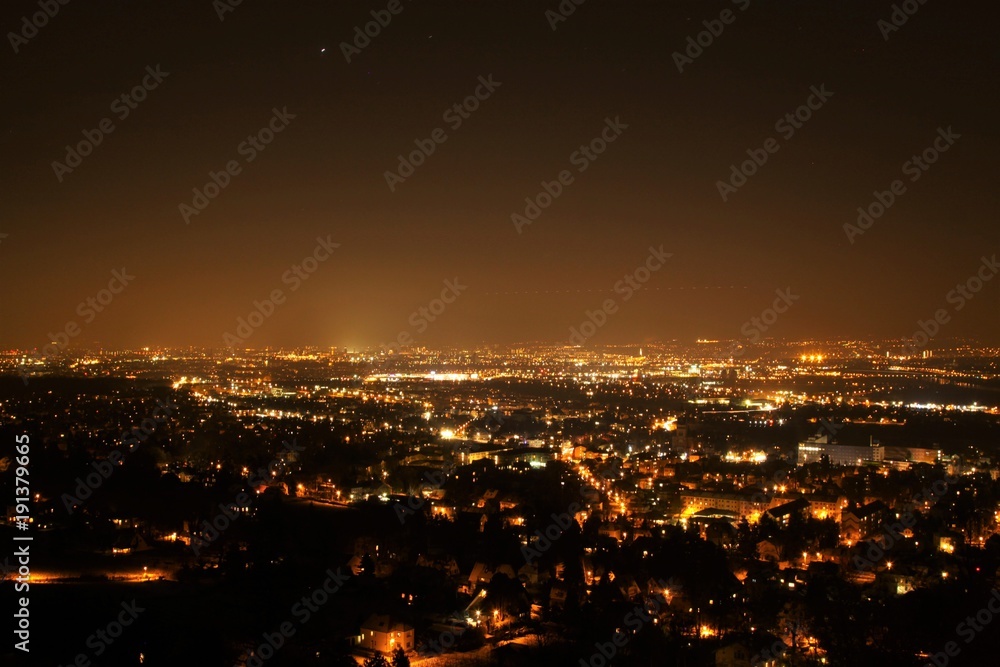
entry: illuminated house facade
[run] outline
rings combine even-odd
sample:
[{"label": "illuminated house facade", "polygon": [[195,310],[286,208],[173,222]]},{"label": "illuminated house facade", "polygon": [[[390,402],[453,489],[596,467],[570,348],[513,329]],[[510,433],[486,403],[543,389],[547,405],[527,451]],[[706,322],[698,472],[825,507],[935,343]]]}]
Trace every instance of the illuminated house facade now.
[{"label": "illuminated house facade", "polygon": [[746,517],[757,515],[769,508],[769,498],[742,493],[731,493],[696,490],[685,490],[680,493],[680,498],[683,509],[684,515],[688,517],[700,511],[708,509],[722,510],[735,513],[736,517]]},{"label": "illuminated house facade", "polygon": [[356,639],[357,646],[368,651],[376,651],[386,654],[393,652],[398,647],[402,647],[405,652],[414,651],[415,632],[413,627],[401,622],[396,622],[388,615],[373,614],[361,625],[360,632]]}]

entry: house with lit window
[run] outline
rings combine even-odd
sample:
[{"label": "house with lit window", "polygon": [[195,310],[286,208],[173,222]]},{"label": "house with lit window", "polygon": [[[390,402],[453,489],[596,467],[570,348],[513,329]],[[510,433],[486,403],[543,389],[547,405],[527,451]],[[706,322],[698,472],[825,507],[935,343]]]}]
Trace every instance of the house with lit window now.
[{"label": "house with lit window", "polygon": [[799,498],[795,500],[781,504],[766,511],[765,514],[769,516],[781,525],[787,527],[794,516],[797,515],[803,519],[810,514],[810,502],[804,498]]},{"label": "house with lit window", "polygon": [[376,651],[386,654],[393,652],[398,647],[402,647],[405,652],[413,651],[415,647],[415,632],[413,627],[405,623],[397,621],[388,615],[372,614],[361,626],[359,635],[355,637],[355,642],[358,647],[366,651]]},{"label": "house with lit window", "polygon": [[739,643],[719,648],[715,654],[715,663],[716,667],[751,667],[751,654],[748,648],[744,644]]},{"label": "house with lit window", "polygon": [[841,511],[841,540],[856,542],[870,536],[877,532],[890,515],[888,507],[882,501],[874,501],[863,506],[851,506]]}]

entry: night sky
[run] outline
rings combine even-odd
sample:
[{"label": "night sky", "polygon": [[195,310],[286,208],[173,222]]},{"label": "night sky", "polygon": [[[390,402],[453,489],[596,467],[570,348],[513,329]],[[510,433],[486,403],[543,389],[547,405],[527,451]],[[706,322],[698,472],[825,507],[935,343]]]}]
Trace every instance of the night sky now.
[{"label": "night sky", "polygon": [[[1000,280],[990,281],[958,311],[946,296],[1000,249],[997,227],[998,71],[995,24],[984,15],[988,5],[929,0],[885,40],[877,22],[892,15],[892,2],[721,2],[585,2],[553,30],[546,15],[558,2],[400,0],[401,11],[347,63],[340,46],[388,2],[243,2],[221,20],[211,0],[159,2],[70,1],[15,52],[8,33],[3,50],[0,241],[1,346],[37,349],[72,321],[81,327],[72,345],[223,345],[223,336],[276,288],[286,299],[246,341],[246,346],[376,346],[409,331],[415,343],[430,345],[561,341],[608,297],[620,306],[589,343],[628,343],[705,337],[740,338],[742,324],[771,306],[778,288],[800,297],[766,334],[784,338],[907,337],[940,307],[952,316],[940,334],[997,341]],[[907,189],[881,217],[851,243],[844,228],[897,178]],[[780,148],[724,202],[716,184],[772,137]],[[384,175],[439,127],[448,138],[392,192]],[[188,225],[179,209],[232,159],[241,171]],[[565,169],[574,179],[534,222],[517,230],[511,218]],[[57,177],[53,164],[107,117],[115,127],[78,167]],[[660,246],[673,256],[626,302],[613,288]],[[733,22],[679,73],[674,56],[725,9]],[[318,236],[341,245],[296,290],[282,276],[315,249]],[[570,157],[617,117],[627,128],[581,173]],[[960,137],[914,182],[902,166],[948,128]],[[123,266],[135,279],[89,322],[77,304],[97,294]],[[468,287],[423,331],[410,316],[455,279]],[[774,125],[822,86],[833,94],[787,139]],[[442,115],[490,77],[500,85],[455,129]],[[250,162],[239,146],[270,122],[276,108],[295,116]],[[169,74],[132,109],[114,103],[157,67]],[[5,3],[3,32],[22,31],[22,17],[38,11],[37,2]]]}]

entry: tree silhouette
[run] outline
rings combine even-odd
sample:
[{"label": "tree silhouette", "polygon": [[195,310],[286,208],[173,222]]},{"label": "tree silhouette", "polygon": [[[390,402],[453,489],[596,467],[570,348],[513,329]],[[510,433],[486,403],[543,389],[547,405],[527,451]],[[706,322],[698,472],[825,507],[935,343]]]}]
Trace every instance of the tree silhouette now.
[{"label": "tree silhouette", "polygon": [[779,629],[784,635],[789,637],[790,651],[790,659],[794,664],[800,638],[808,636],[809,632],[809,622],[808,613],[802,601],[794,600],[786,603],[779,616]]},{"label": "tree silhouette", "polygon": [[401,646],[397,646],[392,655],[392,667],[410,667],[410,660]]},{"label": "tree silhouette", "polygon": [[485,605],[492,613],[496,612],[497,620],[501,623],[511,616],[518,618],[530,609],[530,603],[522,584],[516,579],[512,579],[502,573],[495,573],[486,587]]},{"label": "tree silhouette", "polygon": [[390,667],[390,663],[381,652],[376,651],[374,655],[366,659],[362,667]]}]

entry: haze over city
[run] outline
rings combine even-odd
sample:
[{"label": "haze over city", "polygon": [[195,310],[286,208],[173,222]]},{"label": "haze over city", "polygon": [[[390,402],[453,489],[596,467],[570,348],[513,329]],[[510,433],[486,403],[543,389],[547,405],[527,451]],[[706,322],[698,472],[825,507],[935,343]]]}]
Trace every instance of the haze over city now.
[{"label": "haze over city", "polygon": [[[643,261],[651,245],[673,256],[599,333],[601,344],[738,336],[741,325],[770,304],[774,290],[788,288],[802,298],[769,334],[786,338],[906,337],[927,317],[997,249],[992,165],[998,149],[993,41],[974,8],[928,4],[897,30],[884,30],[893,6],[681,2],[590,3],[555,21],[536,2],[400,3],[400,13],[361,50],[354,30],[382,8],[359,2],[250,3],[222,12],[210,2],[186,1],[160,7],[149,3],[99,3],[86,11],[69,4],[7,57],[4,152],[13,156],[0,173],[9,190],[0,207],[2,299],[8,311],[0,341],[7,348],[38,348],[123,266],[137,279],[72,342],[112,347],[215,345],[274,288],[288,288],[281,276],[327,237],[341,246],[249,341],[248,346],[379,346],[409,326],[407,319],[455,277],[469,288],[418,340],[436,346],[559,340]],[[948,324],[947,335],[996,341],[997,288],[991,284]],[[724,202],[718,184],[771,138],[779,149]],[[389,190],[386,176],[438,128],[447,137],[412,175]],[[898,178],[907,190],[862,236],[845,231]],[[563,169],[575,179],[529,226],[512,223]],[[196,216],[180,212],[233,159],[242,171]],[[570,156],[599,136],[609,117],[627,128],[581,171]],[[686,43],[726,8],[734,20],[689,64]],[[79,166],[63,172],[69,152],[106,119],[115,127]],[[902,171],[948,128],[959,138],[926,170]],[[293,115],[260,151],[245,142],[270,122],[276,109]],[[480,76],[498,83],[472,112],[453,111],[480,88]],[[805,122],[794,121],[815,90],[830,92]],[[144,80],[152,89],[123,102]]]}]

